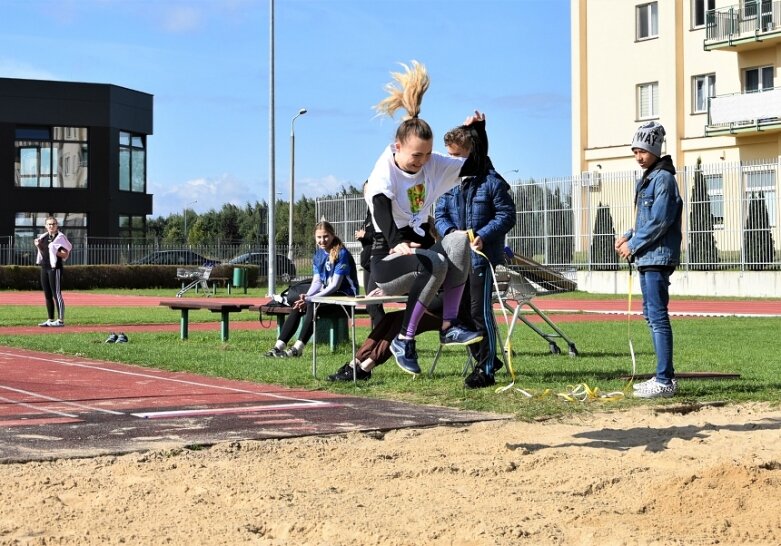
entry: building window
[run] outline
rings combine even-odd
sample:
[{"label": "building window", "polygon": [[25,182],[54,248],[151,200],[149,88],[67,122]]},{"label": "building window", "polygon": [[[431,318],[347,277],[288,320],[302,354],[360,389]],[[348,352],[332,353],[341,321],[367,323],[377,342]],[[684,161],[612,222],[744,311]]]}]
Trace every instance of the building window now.
[{"label": "building window", "polygon": [[705,26],[707,21],[707,12],[715,10],[715,0],[692,0],[692,29],[700,28]]},{"label": "building window", "polygon": [[637,114],[639,120],[651,119],[659,117],[658,98],[658,82],[642,84],[637,86]]},{"label": "building window", "polygon": [[17,127],[15,133],[15,186],[20,187],[49,188],[88,188],[88,128],[70,127]]},{"label": "building window", "polygon": [[46,231],[45,224],[47,218],[52,215],[58,220],[59,228],[68,238],[74,248],[68,263],[83,263],[83,252],[87,235],[87,213],[74,213],[42,212],[19,212],[15,214],[14,238],[15,258],[15,263],[21,265],[31,265],[35,264],[37,253],[33,243],[36,236]]},{"label": "building window", "polygon": [[120,237],[132,239],[142,239],[145,235],[145,216],[137,216],[119,215],[119,233]]},{"label": "building window", "polygon": [[773,89],[774,85],[774,66],[766,66],[764,67],[746,69],[744,73],[744,92],[748,93],[765,91]]},{"label": "building window", "polygon": [[692,93],[693,101],[692,113],[706,113],[708,110],[708,99],[715,96],[715,74],[710,74],[693,77],[693,89]]},{"label": "building window", "polygon": [[119,138],[119,189],[123,191],[128,191],[141,193],[145,193],[146,189],[146,167],[145,140],[144,136],[122,131],[120,131]]},{"label": "building window", "polygon": [[636,40],[639,41],[657,37],[658,35],[658,2],[652,2],[650,3],[636,6]]},{"label": "building window", "polygon": [[705,180],[707,195],[710,203],[710,207],[714,229],[723,229],[724,211],[723,176],[720,174],[704,175]]},{"label": "building window", "polygon": [[[765,171],[745,172],[745,178],[746,206],[749,206],[751,199],[758,199],[762,194],[767,209],[770,227],[775,227],[777,223],[775,172],[771,170]],[[748,215],[748,207],[746,213]]]}]

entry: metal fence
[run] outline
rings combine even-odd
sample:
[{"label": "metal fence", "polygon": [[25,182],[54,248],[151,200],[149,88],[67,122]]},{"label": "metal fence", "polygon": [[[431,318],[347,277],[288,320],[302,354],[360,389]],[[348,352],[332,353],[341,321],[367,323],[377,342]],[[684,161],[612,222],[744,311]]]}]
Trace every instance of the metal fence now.
[{"label": "metal fence", "polygon": [[[749,163],[723,163],[683,167],[677,175],[683,205],[682,222],[682,267],[694,270],[740,269],[745,270],[781,269],[781,200],[779,196],[779,170],[781,166],[778,161],[760,161]],[[635,214],[633,201],[635,184],[642,172],[635,171],[591,172],[576,176],[515,181],[510,185],[516,206],[516,225],[507,235],[506,244],[516,252],[550,266],[586,270],[611,270],[623,267],[613,249],[615,238],[633,227]],[[341,198],[317,201],[317,216],[328,220],[348,242],[354,230],[361,226],[367,211],[362,195],[346,195]]]},{"label": "metal fence", "polygon": [[776,31],[781,25],[781,1],[758,0],[756,1],[744,1],[739,4],[714,10],[709,10],[706,15],[706,42],[716,42],[734,40],[747,36],[755,36],[759,33]]},{"label": "metal fence", "polygon": [[[781,205],[779,179],[780,163],[776,160],[750,163],[723,163],[685,167],[679,170],[677,177],[684,205],[683,218],[682,267],[692,270],[748,270],[781,269]],[[632,227],[634,219],[634,188],[641,171],[583,173],[579,176],[514,181],[511,185],[517,211],[516,225],[507,236],[506,244],[516,252],[556,268],[588,270],[611,270],[623,267],[613,249],[615,238]],[[225,261],[248,252],[268,253],[267,247],[238,243],[180,246],[156,241],[85,237],[75,240],[70,264],[125,264],[148,260],[164,251],[190,251],[192,264],[204,259]],[[316,201],[316,219],[325,219],[332,223],[347,247],[357,255],[360,247],[353,233],[362,226],[366,213],[366,205],[361,195],[345,195],[336,199]],[[30,242],[16,245],[13,236],[0,237],[0,264],[32,265],[35,260],[35,250]],[[311,270],[312,247],[295,249],[295,266],[300,276]],[[287,253],[287,245],[277,245],[278,263]]]},{"label": "metal fence", "polygon": [[[239,263],[259,266],[259,275],[264,278],[268,267],[268,246],[244,243],[228,243],[193,245],[173,244],[155,240],[117,238],[69,237],[73,247],[67,265],[121,265],[126,264],[149,265],[202,265],[209,261],[227,263],[235,259]],[[307,249],[298,253],[292,262],[287,259],[287,245],[276,244],[276,269],[278,277],[284,280],[294,276],[311,275],[311,251]],[[1,236],[0,241],[0,265],[35,265],[37,252],[29,241],[24,240],[25,244],[15,242],[13,236]]]}]

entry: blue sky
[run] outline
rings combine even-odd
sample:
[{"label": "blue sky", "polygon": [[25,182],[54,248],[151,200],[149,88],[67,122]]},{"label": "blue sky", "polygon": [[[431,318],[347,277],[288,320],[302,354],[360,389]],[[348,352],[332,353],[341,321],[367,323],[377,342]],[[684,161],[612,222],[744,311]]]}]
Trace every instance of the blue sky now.
[{"label": "blue sky", "polygon": [[[491,158],[507,179],[570,175],[570,0],[275,0],[275,179],[278,198],[289,199],[291,118],[303,107],[309,111],[295,122],[295,162],[296,196],[317,197],[351,185],[360,187],[384,147],[392,140],[398,120],[375,117],[372,106],[385,97],[383,88],[401,62],[420,61],[427,66],[432,82],[423,100],[421,115],[435,130],[435,149],[443,152],[442,135],[476,109],[486,112]],[[200,213],[223,205],[269,200],[269,0],[5,0],[3,7],[3,32],[0,36],[0,76],[116,84],[154,95],[154,134],[148,138],[148,190],[154,194],[153,216],[167,215],[188,206]]]}]

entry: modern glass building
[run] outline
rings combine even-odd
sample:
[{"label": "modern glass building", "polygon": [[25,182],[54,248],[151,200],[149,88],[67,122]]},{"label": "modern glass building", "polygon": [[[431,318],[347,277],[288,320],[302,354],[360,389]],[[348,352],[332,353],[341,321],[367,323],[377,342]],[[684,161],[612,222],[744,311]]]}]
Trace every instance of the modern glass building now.
[{"label": "modern glass building", "polygon": [[75,246],[86,238],[142,236],[147,215],[152,214],[152,195],[147,192],[147,137],[153,133],[153,95],[109,84],[99,84],[0,78],[0,238],[10,238],[17,252],[33,251],[33,236],[44,231],[45,218],[53,214]]}]

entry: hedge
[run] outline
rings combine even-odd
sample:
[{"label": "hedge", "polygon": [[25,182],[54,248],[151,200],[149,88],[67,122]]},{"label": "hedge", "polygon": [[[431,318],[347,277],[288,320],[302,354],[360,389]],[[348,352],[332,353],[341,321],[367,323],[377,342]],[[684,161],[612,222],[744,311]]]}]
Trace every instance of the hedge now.
[{"label": "hedge", "polygon": [[[140,265],[116,265],[72,266],[65,265],[65,271],[63,275],[63,290],[81,290],[101,288],[126,288],[130,289],[147,288],[180,288],[183,281],[175,276],[180,266]],[[0,289],[27,290],[40,289],[40,266],[0,266]],[[230,283],[233,279],[233,266],[219,265],[212,270],[211,278],[227,278]],[[247,285],[251,287],[257,286],[259,278],[258,266],[246,266]]]}]

